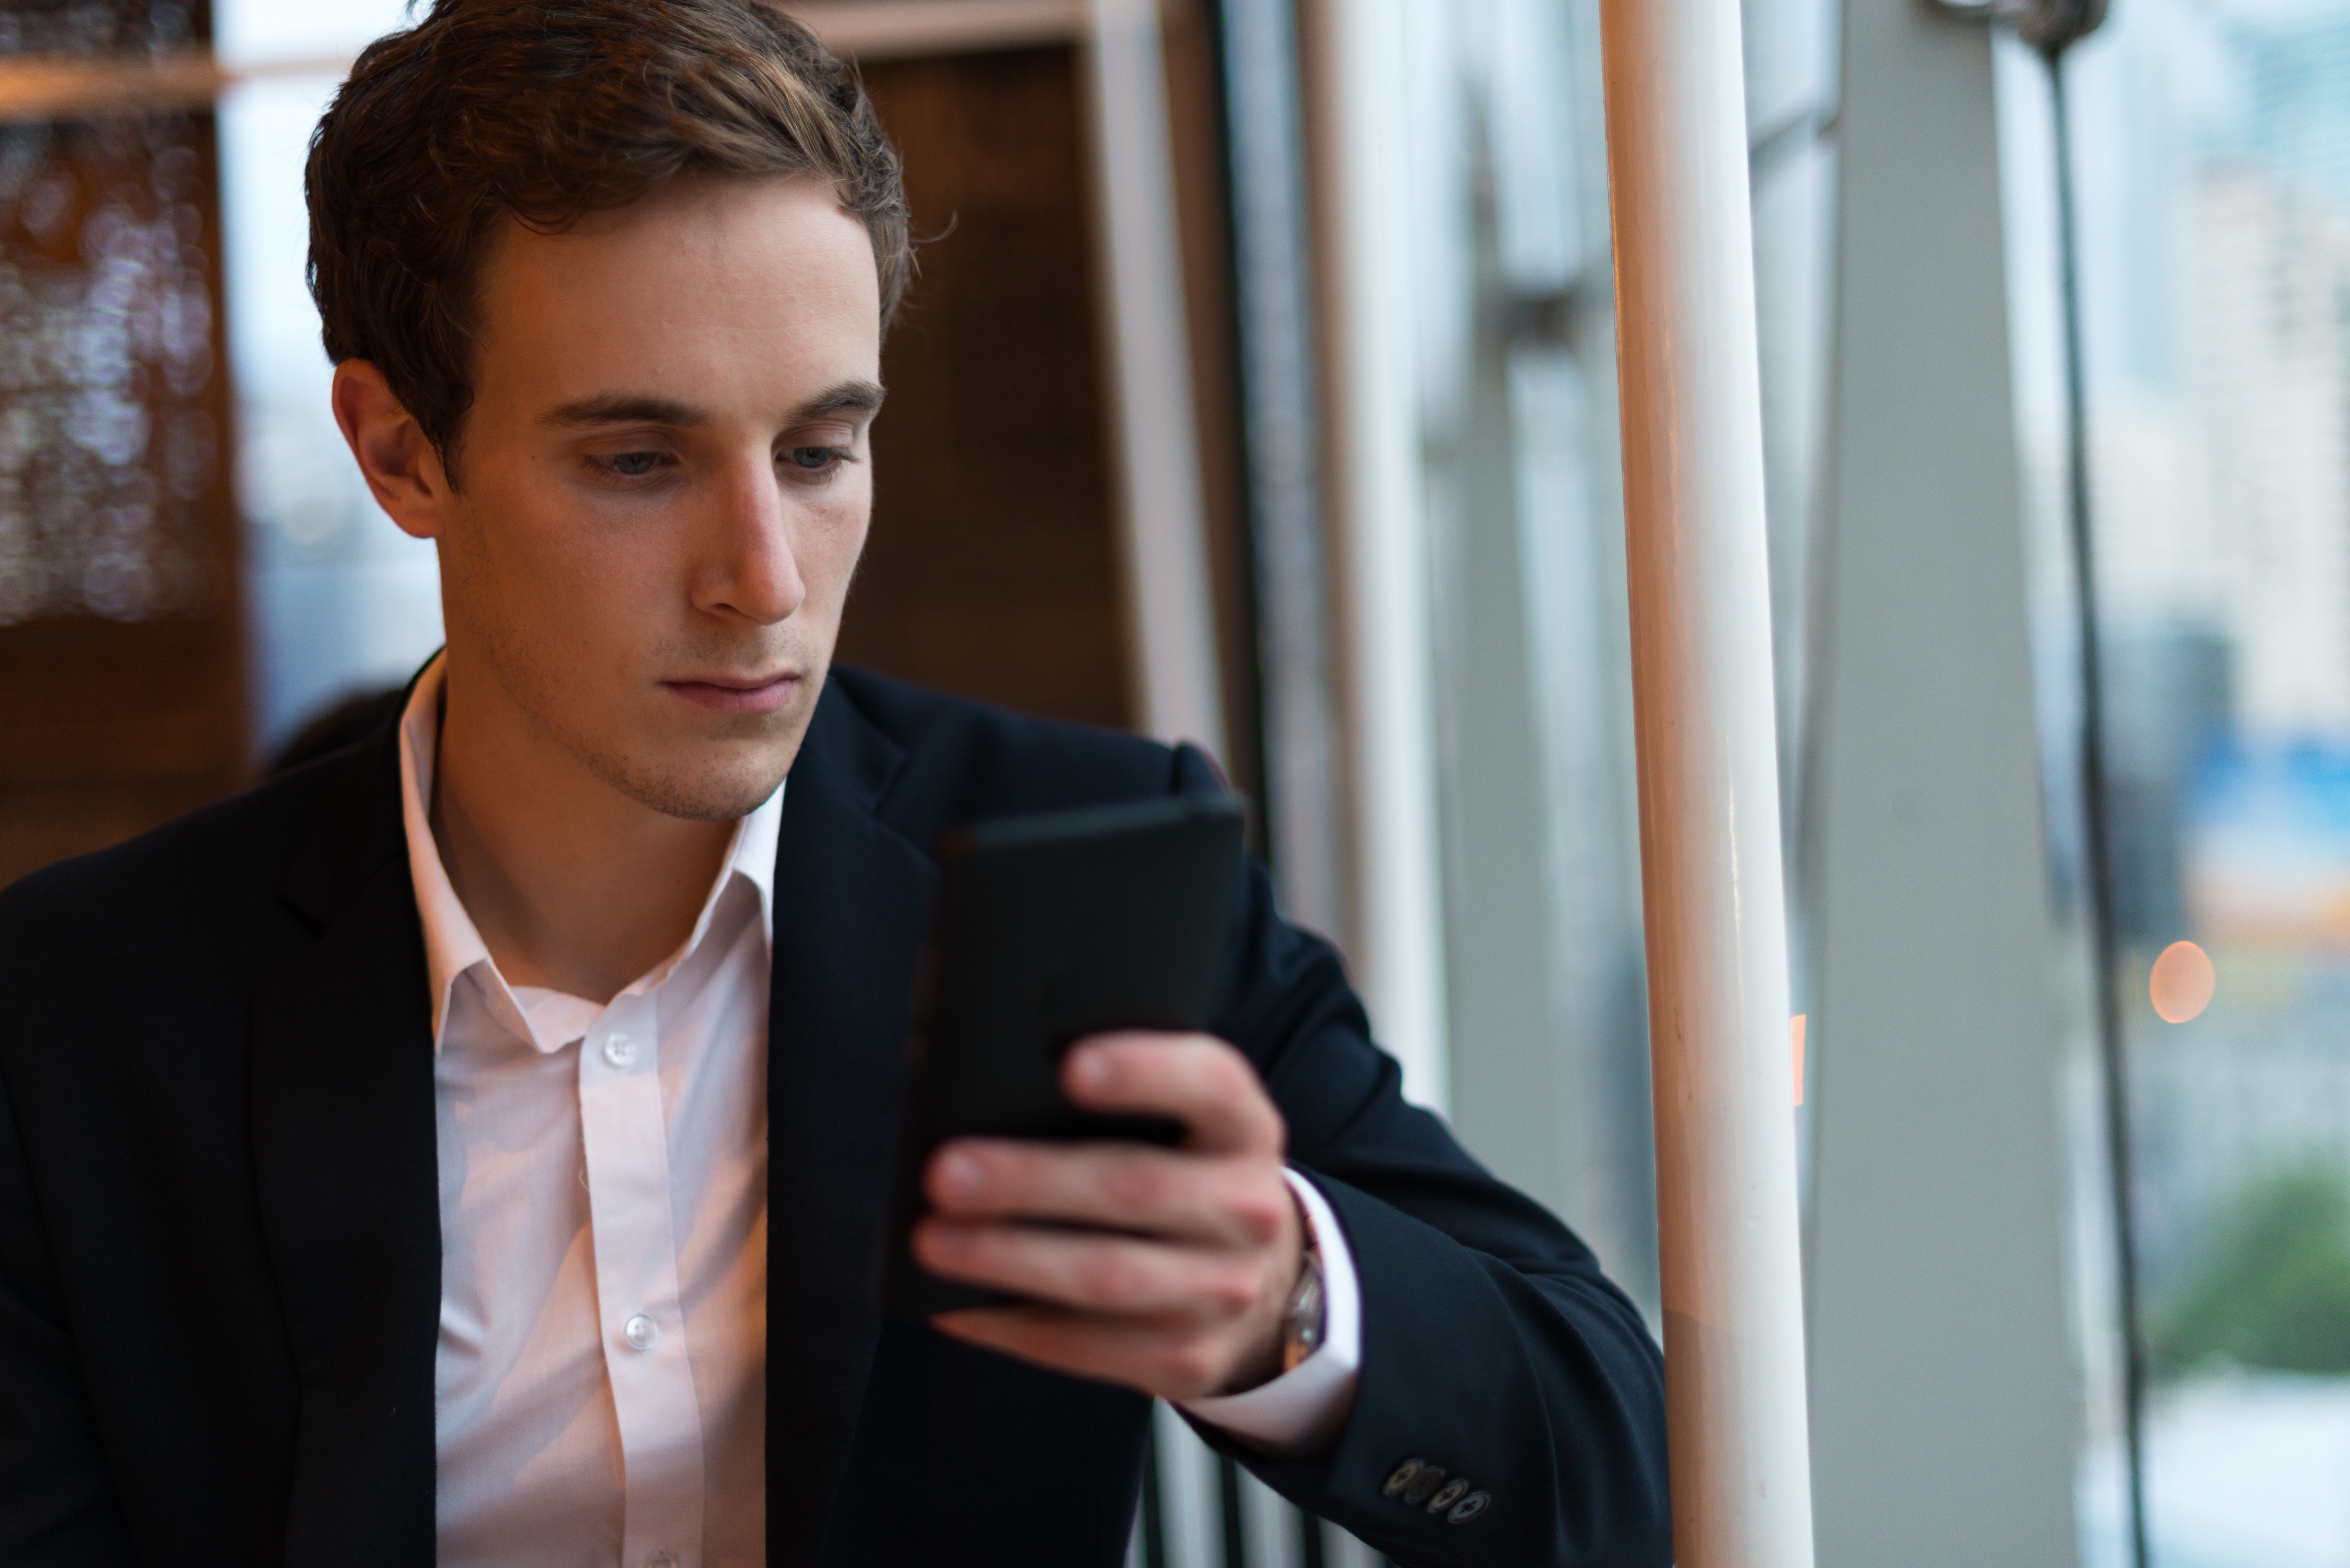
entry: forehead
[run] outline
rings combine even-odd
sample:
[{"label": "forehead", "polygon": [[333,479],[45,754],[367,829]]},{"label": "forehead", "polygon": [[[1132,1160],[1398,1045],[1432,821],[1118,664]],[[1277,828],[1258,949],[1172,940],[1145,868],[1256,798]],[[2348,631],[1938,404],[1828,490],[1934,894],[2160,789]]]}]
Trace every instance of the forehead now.
[{"label": "forehead", "polygon": [[878,380],[879,300],[873,251],[863,221],[840,208],[831,185],[813,177],[754,180],[684,177],[625,208],[591,214],[572,229],[550,236],[509,223],[492,245],[481,275],[479,399],[521,394],[556,402],[612,391],[681,395],[706,404],[720,388],[756,400],[854,375]]}]

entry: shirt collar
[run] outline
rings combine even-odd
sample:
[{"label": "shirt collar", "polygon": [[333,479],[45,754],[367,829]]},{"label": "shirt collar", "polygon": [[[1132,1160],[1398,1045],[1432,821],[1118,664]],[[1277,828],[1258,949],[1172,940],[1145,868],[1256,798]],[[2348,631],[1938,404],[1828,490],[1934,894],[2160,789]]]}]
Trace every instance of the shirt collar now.
[{"label": "shirt collar", "polygon": [[[427,950],[435,1052],[442,1046],[452,989],[465,974],[480,967],[486,998],[508,1026],[543,1051],[552,1051],[568,1041],[544,1039],[496,968],[477,929],[453,891],[430,826],[429,816],[445,684],[445,653],[436,656],[419,679],[401,718],[399,736],[403,824],[414,890]],[[756,892],[764,936],[773,950],[773,887],[785,788],[780,784],[773,794],[737,824],[733,842],[688,938],[676,952],[629,988],[629,992],[650,989],[698,947],[708,931],[722,895],[733,877],[741,876]]]}]

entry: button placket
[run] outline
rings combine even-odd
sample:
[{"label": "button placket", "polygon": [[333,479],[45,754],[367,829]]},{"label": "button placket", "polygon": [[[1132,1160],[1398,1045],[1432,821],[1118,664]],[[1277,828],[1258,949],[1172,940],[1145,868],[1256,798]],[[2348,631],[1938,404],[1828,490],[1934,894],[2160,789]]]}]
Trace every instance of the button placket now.
[{"label": "button placket", "polygon": [[700,1412],[679,1311],[680,1287],[654,1000],[641,992],[617,999],[588,1035],[579,1057],[579,1104],[588,1179],[595,1272],[608,1373],[619,1432],[624,1483],[622,1563],[650,1563],[665,1553],[675,1563],[699,1557],[704,1470]]}]

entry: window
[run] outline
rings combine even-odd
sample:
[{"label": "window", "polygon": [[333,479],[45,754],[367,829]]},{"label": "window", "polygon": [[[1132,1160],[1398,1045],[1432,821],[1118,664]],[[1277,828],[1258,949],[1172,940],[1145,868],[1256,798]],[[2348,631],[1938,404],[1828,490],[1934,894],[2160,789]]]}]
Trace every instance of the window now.
[{"label": "window", "polygon": [[[2130,1195],[2149,1385],[2144,1431],[2147,1524],[2156,1563],[2277,1568],[2342,1561],[2350,1542],[2350,5],[2132,0],[2068,58],[2081,264],[2089,469],[2106,678],[2105,712],[2132,1152]],[[2017,55],[2003,76],[2022,446],[2027,483],[2056,888],[2064,909],[2078,908],[2075,639],[2064,532],[2064,471],[2047,88],[2038,61]],[[2083,982],[2074,986],[2074,1064],[2068,1081],[2090,1422],[2080,1489],[2085,1563],[2126,1562],[2126,1455],[2119,1425],[2121,1363],[2103,1130],[2095,1109]],[[2192,952],[2207,953],[2216,989],[2199,988]]]}]

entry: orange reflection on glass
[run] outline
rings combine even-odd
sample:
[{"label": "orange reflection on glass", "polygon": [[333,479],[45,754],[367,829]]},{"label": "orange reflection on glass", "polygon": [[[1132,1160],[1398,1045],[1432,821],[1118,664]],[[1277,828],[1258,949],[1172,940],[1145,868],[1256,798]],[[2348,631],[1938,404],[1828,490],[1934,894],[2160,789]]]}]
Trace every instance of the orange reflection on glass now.
[{"label": "orange reflection on glass", "polygon": [[2180,940],[2165,949],[2153,964],[2149,982],[2150,999],[2155,1012],[2168,1023],[2181,1023],[2199,1016],[2209,1005],[2215,992],[2216,973],[2212,960],[2193,941]]},{"label": "orange reflection on glass", "polygon": [[1804,1104],[1804,1053],[1807,1015],[1798,1013],[1791,1019],[1790,1032],[1794,1095],[1794,1104],[1798,1106]]}]

